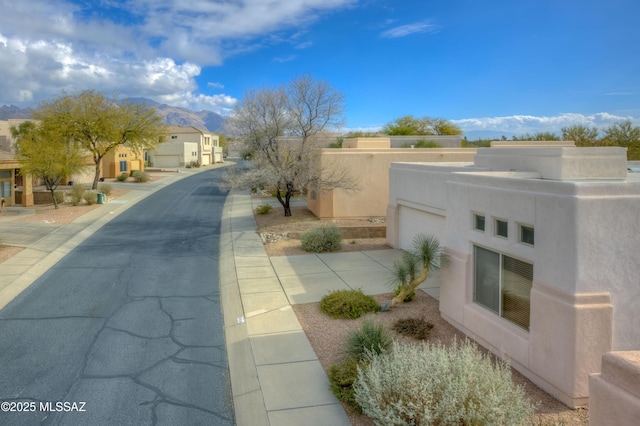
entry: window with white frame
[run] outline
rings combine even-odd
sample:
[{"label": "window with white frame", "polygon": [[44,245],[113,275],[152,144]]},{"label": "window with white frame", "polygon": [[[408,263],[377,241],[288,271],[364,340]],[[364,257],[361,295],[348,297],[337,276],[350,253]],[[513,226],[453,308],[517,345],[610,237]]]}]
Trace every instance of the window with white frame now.
[{"label": "window with white frame", "polygon": [[519,241],[522,243],[533,246],[535,241],[534,228],[530,226],[524,225],[520,225]]},{"label": "window with white frame", "polygon": [[480,214],[474,214],[473,217],[473,223],[474,229],[483,232],[485,231],[485,216]]},{"label": "window with white frame", "polygon": [[495,235],[506,238],[508,238],[508,222],[505,220],[500,219],[496,219],[495,222]]},{"label": "window with white frame", "polygon": [[474,245],[474,302],[490,310],[501,317],[529,331],[530,315],[530,298],[533,276],[533,265],[529,263]]}]

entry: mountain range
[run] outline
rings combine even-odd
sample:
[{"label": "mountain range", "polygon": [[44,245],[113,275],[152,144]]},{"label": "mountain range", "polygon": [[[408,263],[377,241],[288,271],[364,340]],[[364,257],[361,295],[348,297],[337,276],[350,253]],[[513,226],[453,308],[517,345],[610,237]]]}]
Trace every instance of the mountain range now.
[{"label": "mountain range", "polygon": [[[185,126],[191,126],[217,133],[223,132],[226,118],[214,112],[206,110],[194,111],[187,108],[177,107],[170,106],[166,104],[161,104],[152,100],[144,98],[129,98],[129,100],[135,103],[143,103],[155,107],[160,115],[165,117],[165,122],[170,125]],[[33,112],[33,108],[22,108],[12,105],[4,105],[0,107],[0,120],[4,120],[16,118],[30,118]]]}]

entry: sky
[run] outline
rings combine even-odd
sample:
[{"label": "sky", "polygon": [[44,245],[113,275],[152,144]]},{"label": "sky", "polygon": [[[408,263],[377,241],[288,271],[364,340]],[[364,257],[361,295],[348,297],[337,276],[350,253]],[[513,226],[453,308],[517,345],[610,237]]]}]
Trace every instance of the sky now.
[{"label": "sky", "polygon": [[166,104],[229,115],[247,90],[282,85],[304,74],[327,82],[345,95],[346,126],[342,131],[374,131],[403,115],[438,117],[450,120],[467,132],[490,131],[508,135],[549,131],[576,124],[601,128],[626,119],[640,125],[640,24],[640,2],[634,0],[148,0],[0,0],[0,104],[32,107],[63,94],[89,89],[124,97],[144,97]]}]

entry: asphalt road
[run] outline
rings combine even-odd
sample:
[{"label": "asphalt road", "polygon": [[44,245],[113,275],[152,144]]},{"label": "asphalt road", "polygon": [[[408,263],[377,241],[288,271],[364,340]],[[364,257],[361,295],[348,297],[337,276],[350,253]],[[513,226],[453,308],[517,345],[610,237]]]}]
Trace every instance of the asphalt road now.
[{"label": "asphalt road", "polygon": [[128,209],[97,232],[65,257],[0,312],[0,400],[3,404],[0,419],[0,425],[194,425],[199,424],[232,425],[234,421],[218,285],[218,250],[220,218],[227,191],[218,185],[222,171],[218,169],[197,174],[172,184]]}]

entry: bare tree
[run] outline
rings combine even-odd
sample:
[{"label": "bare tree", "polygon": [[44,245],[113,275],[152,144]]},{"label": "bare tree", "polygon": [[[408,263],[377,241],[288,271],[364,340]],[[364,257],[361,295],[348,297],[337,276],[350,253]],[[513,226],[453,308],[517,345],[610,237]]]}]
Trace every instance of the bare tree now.
[{"label": "bare tree", "polygon": [[338,128],[343,124],[344,96],[324,81],[315,81],[310,75],[304,75],[285,86],[247,91],[227,123],[227,132],[234,137],[244,141],[251,160],[248,169],[233,178],[233,185],[240,188],[251,188],[266,187],[274,189],[278,200],[283,207],[285,216],[291,216],[290,200],[293,195],[307,190],[322,191],[338,188],[352,190],[357,186],[347,169],[337,164],[322,167],[319,156],[323,141],[318,137],[325,131]]}]

